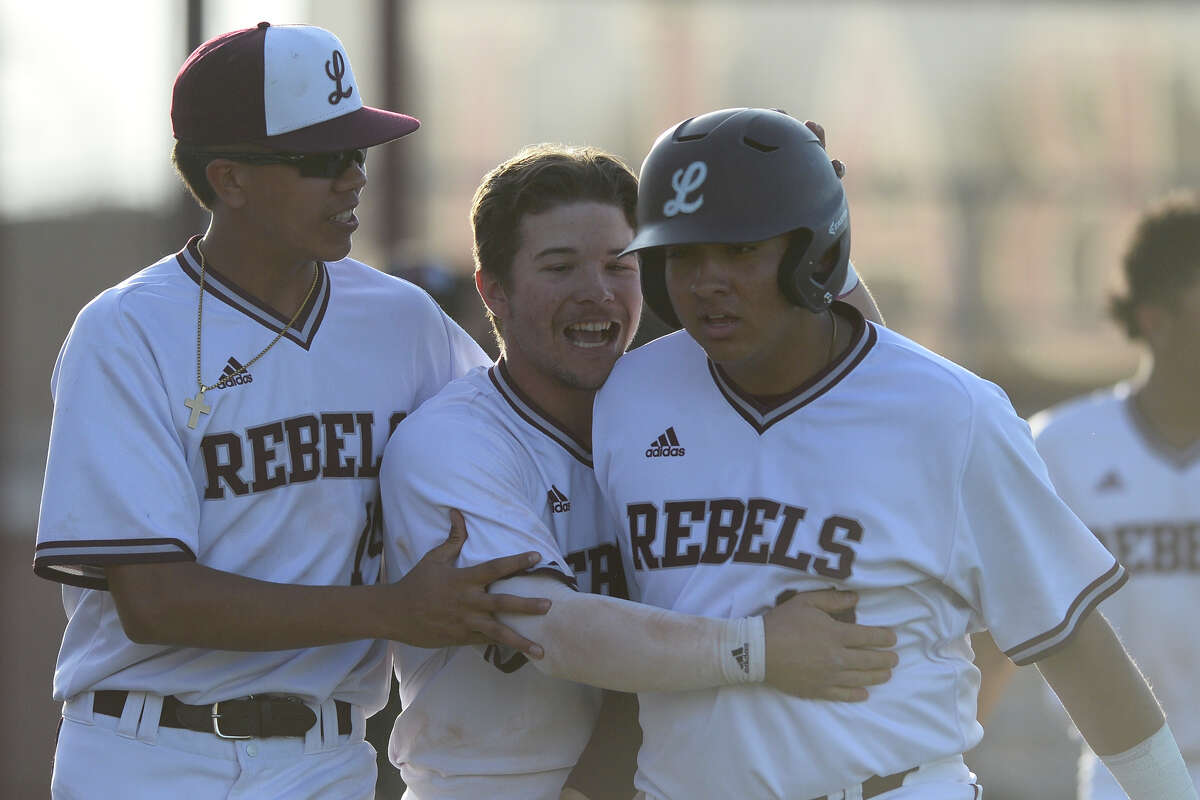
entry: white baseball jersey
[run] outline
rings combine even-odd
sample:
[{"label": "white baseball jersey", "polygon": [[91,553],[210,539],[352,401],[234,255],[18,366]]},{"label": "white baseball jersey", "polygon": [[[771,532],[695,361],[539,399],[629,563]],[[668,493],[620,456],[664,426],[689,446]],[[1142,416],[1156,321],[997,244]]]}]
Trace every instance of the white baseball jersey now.
[{"label": "white baseball jersey", "polygon": [[[110,564],[194,560],[209,567],[267,581],[316,585],[371,583],[379,578],[382,531],[377,494],[380,459],[391,428],[447,382],[487,359],[480,349],[422,290],[351,259],[320,266],[317,287],[294,325],[247,373],[227,380],[203,397],[210,410],[189,427],[192,412],[184,403],[196,394],[196,323],[199,259],[194,238],[182,252],[163,259],[94,299],[80,312],[53,368],[54,412],[34,563],[38,574],[64,583],[64,604],[69,618],[54,679],[54,696],[60,700],[94,689],[143,690],[197,704],[267,692],[288,693],[317,704],[333,698],[363,706],[368,715],[386,704],[387,644],[363,641],[293,651],[235,652],[136,644],[126,637],[108,593],[103,568]],[[288,318],[257,303],[210,269],[206,272],[201,375],[206,384],[232,374],[270,341]]]},{"label": "white baseball jersey", "polygon": [[[626,597],[625,575],[616,543],[616,527],[602,505],[592,469],[591,453],[513,384],[502,361],[488,369],[478,369],[448,386],[402,424],[389,442],[381,478],[388,569],[406,570],[448,534],[449,508],[458,508],[465,516],[468,535],[460,561],[465,566],[526,551],[538,551],[543,559],[531,572],[549,575],[583,591]],[[391,759],[402,771],[411,796],[419,798],[498,798],[554,800],[588,740],[600,706],[601,690],[543,675],[520,654],[494,646],[431,650],[396,644],[395,659],[404,710],[395,724],[389,747]]]},{"label": "white baseball jersey", "polygon": [[[1082,617],[1124,581],[1124,571],[1055,494],[1027,430],[1000,389],[893,332],[868,324],[852,308],[838,303],[839,312],[856,320],[852,345],[843,355],[796,391],[767,405],[741,391],[684,331],[667,336],[622,357],[597,399],[594,426],[596,476],[607,501],[622,521],[632,595],[647,603],[694,614],[732,618],[765,612],[786,591],[836,587],[858,591],[857,622],[894,629],[899,662],[889,683],[872,688],[868,702],[849,704],[795,699],[763,685],[640,696],[643,739],[636,785],[654,797],[807,798],[965,752],[983,736],[975,717],[978,682],[967,633],[987,627],[1013,660],[1026,664],[1051,652],[1071,635]],[[963,783],[958,790],[924,797],[974,797],[974,787]]]},{"label": "white baseball jersey", "polygon": [[1194,774],[1200,769],[1200,710],[1195,683],[1200,672],[1200,616],[1193,612],[1200,604],[1200,445],[1182,451],[1161,440],[1141,415],[1130,396],[1130,386],[1122,384],[1108,390],[1075,400],[1032,417],[1036,443],[1059,494],[1123,564],[1131,578],[1124,591],[1104,604],[1102,608],[1150,682],[1165,711],[1178,744]]}]

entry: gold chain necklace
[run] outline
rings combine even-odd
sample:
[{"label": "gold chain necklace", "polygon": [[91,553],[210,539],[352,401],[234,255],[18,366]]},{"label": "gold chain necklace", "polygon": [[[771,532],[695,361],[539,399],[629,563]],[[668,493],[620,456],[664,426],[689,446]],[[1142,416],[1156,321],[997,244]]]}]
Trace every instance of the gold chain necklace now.
[{"label": "gold chain necklace", "polygon": [[[200,414],[210,413],[211,407],[204,403],[204,394],[219,384],[221,379],[215,383],[207,386],[202,382],[201,367],[202,315],[206,268],[206,258],[203,250],[197,241],[197,249],[200,254],[200,268],[199,295],[197,315],[196,362],[196,378],[199,389],[195,397],[185,400],[184,404],[190,411],[188,427],[192,429],[196,428]],[[243,374],[272,348],[294,324],[302,311],[307,305],[315,289],[320,271],[318,263],[314,263],[313,280],[305,297],[289,321],[261,351],[231,374],[222,376],[227,379]]]}]

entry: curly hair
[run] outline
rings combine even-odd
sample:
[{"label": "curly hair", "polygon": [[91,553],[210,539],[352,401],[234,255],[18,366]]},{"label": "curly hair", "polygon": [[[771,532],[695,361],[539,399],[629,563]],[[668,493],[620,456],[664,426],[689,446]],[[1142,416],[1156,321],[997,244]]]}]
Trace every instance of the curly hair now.
[{"label": "curly hair", "polygon": [[1143,333],[1138,324],[1135,311],[1140,304],[1155,304],[1172,308],[1177,291],[1192,285],[1200,272],[1200,196],[1191,191],[1179,191],[1169,195],[1149,209],[1139,221],[1123,260],[1123,273],[1127,293],[1112,295],[1109,300],[1109,313],[1131,339],[1141,338]]}]

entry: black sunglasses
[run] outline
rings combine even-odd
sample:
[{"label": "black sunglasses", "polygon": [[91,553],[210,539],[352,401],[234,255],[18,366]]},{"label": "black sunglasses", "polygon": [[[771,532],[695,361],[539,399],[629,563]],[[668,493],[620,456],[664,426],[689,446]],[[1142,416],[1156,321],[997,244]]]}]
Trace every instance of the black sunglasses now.
[{"label": "black sunglasses", "polygon": [[364,166],[367,152],[364,148],[324,153],[307,154],[276,152],[219,152],[211,153],[214,157],[258,165],[284,164],[298,167],[301,177],[336,178],[354,163]]}]

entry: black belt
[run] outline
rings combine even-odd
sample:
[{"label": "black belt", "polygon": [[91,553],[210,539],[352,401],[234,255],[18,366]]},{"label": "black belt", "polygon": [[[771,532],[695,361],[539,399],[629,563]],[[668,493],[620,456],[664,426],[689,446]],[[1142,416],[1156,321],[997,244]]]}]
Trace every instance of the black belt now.
[{"label": "black belt", "polygon": [[[209,733],[228,739],[304,736],[316,722],[316,713],[296,698],[276,696],[256,696],[201,705],[184,704],[173,696],[164,696],[159,722],[160,727],[177,728]],[[94,691],[93,712],[115,717],[121,717],[128,692],[113,690]],[[352,706],[345,701],[335,700],[339,734],[350,734],[352,726]]]},{"label": "black belt", "polygon": [[[886,776],[873,776],[862,783],[862,794],[863,800],[868,800],[889,791],[899,788],[907,775],[913,772],[918,768],[915,767]],[[828,800],[828,795],[817,798],[813,800]]]}]

